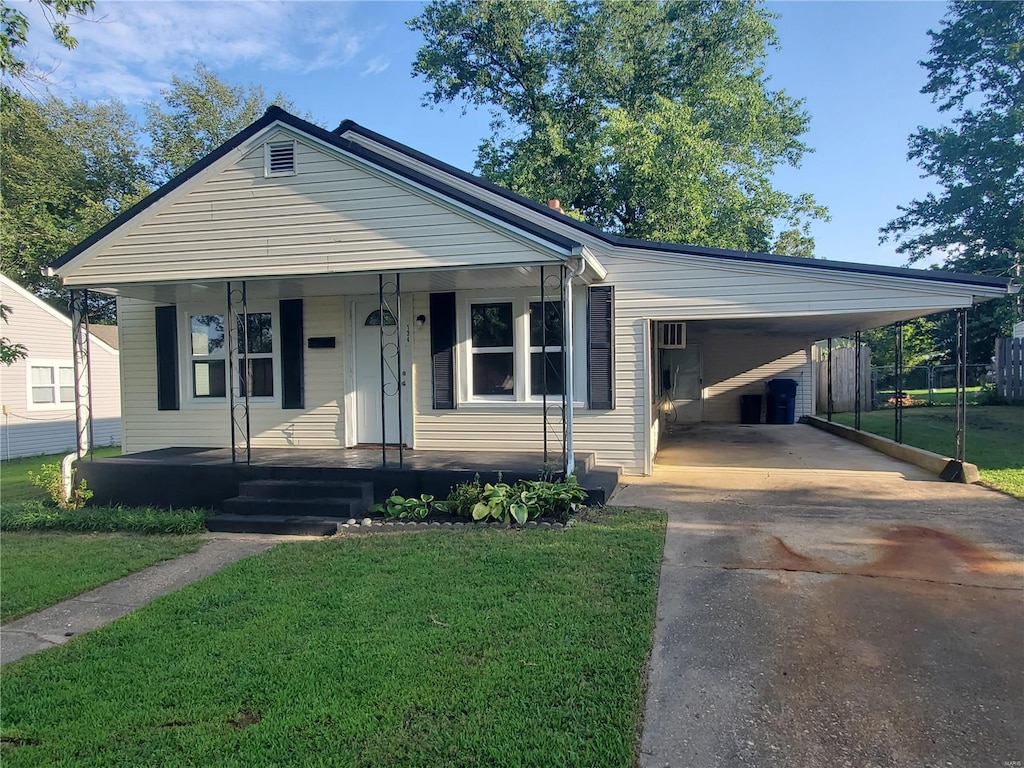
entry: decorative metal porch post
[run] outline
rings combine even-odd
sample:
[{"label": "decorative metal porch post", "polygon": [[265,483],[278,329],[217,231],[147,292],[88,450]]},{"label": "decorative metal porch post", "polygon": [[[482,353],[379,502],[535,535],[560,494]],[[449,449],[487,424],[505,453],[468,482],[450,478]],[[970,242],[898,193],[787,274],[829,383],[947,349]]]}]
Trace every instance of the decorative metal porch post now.
[{"label": "decorative metal porch post", "polygon": [[833,394],[833,340],[830,336],[827,341],[827,354],[828,358],[827,369],[827,419],[830,423],[833,418],[834,405]]},{"label": "decorative metal porch post", "polygon": [[88,452],[92,458],[94,452],[92,387],[90,355],[91,350],[89,326],[89,294],[87,290],[72,290],[70,297],[73,337],[73,357],[75,384],[76,446],[78,458],[83,458]]},{"label": "decorative metal porch post", "polygon": [[895,325],[894,352],[894,369],[895,383],[894,404],[894,440],[898,443],[903,443],[903,333],[903,322],[899,321]]},{"label": "decorative metal porch post", "polygon": [[575,472],[573,419],[574,415],[573,400],[574,385],[573,372],[573,342],[572,271],[563,265],[562,270],[562,350],[563,372],[562,401],[563,431],[563,472],[565,478]]},{"label": "decorative metal porch post", "polygon": [[247,464],[251,463],[250,401],[251,379],[247,356],[249,351],[247,306],[247,287],[245,281],[226,283],[226,297],[227,305],[225,337],[227,345],[226,355],[227,363],[227,386],[230,414],[232,463],[243,461]]},{"label": "decorative metal porch post", "polygon": [[857,330],[855,336],[855,345],[856,349],[855,364],[855,396],[854,400],[855,424],[855,429],[861,430],[861,413],[862,403],[861,399],[862,379],[862,360],[861,331]]},{"label": "decorative metal porch post", "polygon": [[[402,379],[402,339],[401,294],[400,275],[396,274],[393,280],[385,280],[384,273],[378,273],[380,363],[381,391],[381,437],[382,465],[387,466],[387,401],[389,397],[396,397],[399,468],[404,467],[404,449]],[[391,302],[396,306],[391,309]]]},{"label": "decorative metal porch post", "polygon": [[956,459],[961,465],[965,462],[966,450],[966,420],[967,354],[968,310],[964,308],[957,310],[956,355],[956,436],[955,445]]}]

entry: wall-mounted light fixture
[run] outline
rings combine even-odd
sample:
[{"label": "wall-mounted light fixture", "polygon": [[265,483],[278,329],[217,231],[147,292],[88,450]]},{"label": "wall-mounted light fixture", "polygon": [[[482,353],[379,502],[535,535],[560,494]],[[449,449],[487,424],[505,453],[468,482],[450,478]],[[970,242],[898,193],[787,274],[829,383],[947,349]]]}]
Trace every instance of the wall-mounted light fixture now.
[{"label": "wall-mounted light fixture", "polygon": [[415,322],[417,327],[423,327],[426,323],[427,319],[426,316],[421,314],[416,317]]}]

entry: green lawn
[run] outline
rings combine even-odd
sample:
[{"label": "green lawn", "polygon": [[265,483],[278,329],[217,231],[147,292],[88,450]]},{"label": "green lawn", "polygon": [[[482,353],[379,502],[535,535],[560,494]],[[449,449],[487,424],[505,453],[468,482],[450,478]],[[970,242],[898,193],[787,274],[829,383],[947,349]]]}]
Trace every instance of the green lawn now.
[{"label": "green lawn", "polygon": [[4,766],[287,766],[632,766],[636,759],[646,661],[650,647],[666,518],[659,512],[607,509],[569,530],[432,530],[280,545],[153,603],[107,627],[2,669],[2,729]]},{"label": "green lawn", "polygon": [[[953,388],[937,388],[932,390],[930,401],[934,405],[955,405],[955,396],[956,390]],[[929,401],[929,391],[925,389],[904,390],[912,399],[916,400]],[[980,387],[968,387],[965,391],[967,403],[973,405],[976,401],[977,397],[981,389]]]},{"label": "green lawn", "polygon": [[[967,410],[966,457],[968,461],[978,465],[983,482],[1020,498],[1024,498],[1024,406],[970,406]],[[948,456],[953,455],[955,447],[955,409],[951,407],[934,407],[930,408],[908,408],[903,411],[903,437],[905,443]],[[894,413],[892,409],[862,413],[862,429],[892,439],[894,434]],[[853,425],[854,417],[852,413],[834,414],[834,420],[849,427]]]},{"label": "green lawn", "polygon": [[43,608],[161,561],[198,549],[202,542],[199,536],[149,536],[125,534],[81,534],[38,532],[5,532],[0,537],[0,621],[6,621]]},{"label": "green lawn", "polygon": [[[56,454],[14,459],[0,462],[0,502],[28,500],[33,499],[46,499],[46,492],[30,483],[28,475],[29,471],[38,471],[43,464],[54,463],[59,464],[66,454]],[[95,454],[97,458],[121,455],[121,450],[119,446],[96,447]]]}]

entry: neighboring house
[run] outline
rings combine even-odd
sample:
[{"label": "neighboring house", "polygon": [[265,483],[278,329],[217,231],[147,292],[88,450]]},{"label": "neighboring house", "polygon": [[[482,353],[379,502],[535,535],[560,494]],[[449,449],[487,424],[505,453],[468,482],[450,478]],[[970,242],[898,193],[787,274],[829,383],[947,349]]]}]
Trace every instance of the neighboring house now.
[{"label": "neighboring house", "polygon": [[[75,387],[71,323],[67,317],[5,276],[0,275],[0,301],[12,309],[8,319],[0,330],[0,334],[25,347],[27,356],[9,366],[0,366],[0,395],[3,416],[0,431],[0,458],[4,459],[74,450],[76,446]],[[116,326],[95,326],[91,328],[90,354],[92,366],[93,438],[96,445],[119,444],[121,434],[119,364]]]},{"label": "neighboring house", "polygon": [[[121,330],[123,446],[127,453],[181,446],[230,447],[232,371],[246,371],[251,447],[345,449],[384,441],[434,451],[538,451],[544,438],[543,396],[549,397],[549,438],[561,442],[561,392],[566,387],[565,432],[575,450],[595,454],[598,464],[618,466],[627,474],[649,474],[664,420],[740,422],[740,396],[763,393],[766,381],[782,377],[798,381],[796,416],[813,413],[815,397],[810,348],[815,341],[996,298],[1011,291],[1008,280],[630,240],[609,235],[347,121],[331,133],[274,107],[254,124],[54,263],[51,270],[69,286],[117,295]],[[247,315],[248,348],[241,352],[230,343],[232,312]]]}]

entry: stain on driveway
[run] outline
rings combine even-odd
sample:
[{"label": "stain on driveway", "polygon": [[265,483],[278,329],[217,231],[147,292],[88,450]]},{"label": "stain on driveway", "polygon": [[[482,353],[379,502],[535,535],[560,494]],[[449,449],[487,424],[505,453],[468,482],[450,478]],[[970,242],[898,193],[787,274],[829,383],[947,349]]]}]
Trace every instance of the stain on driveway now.
[{"label": "stain on driveway", "polygon": [[[856,766],[1014,766],[1024,759],[1024,550],[1024,503],[979,487],[944,484],[913,468],[805,426],[699,429],[685,435],[691,446],[672,446],[669,462],[618,492],[612,503],[666,508],[669,519],[640,760],[640,766],[786,766],[790,768]],[[742,468],[729,464],[728,445],[742,445]],[[704,467],[686,466],[686,450],[696,451]],[[742,441],[719,440],[730,430],[743,431]],[[759,433],[765,435],[762,461],[757,460]]]}]

